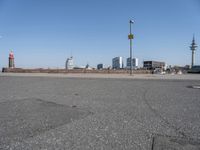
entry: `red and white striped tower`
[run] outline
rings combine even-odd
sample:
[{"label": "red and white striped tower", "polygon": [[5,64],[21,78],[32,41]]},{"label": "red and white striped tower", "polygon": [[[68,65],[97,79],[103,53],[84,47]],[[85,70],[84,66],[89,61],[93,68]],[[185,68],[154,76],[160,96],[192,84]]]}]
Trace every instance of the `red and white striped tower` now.
[{"label": "red and white striped tower", "polygon": [[9,65],[8,63],[9,67],[10,68],[14,68],[15,67],[14,60],[14,55],[12,50],[9,54]]}]

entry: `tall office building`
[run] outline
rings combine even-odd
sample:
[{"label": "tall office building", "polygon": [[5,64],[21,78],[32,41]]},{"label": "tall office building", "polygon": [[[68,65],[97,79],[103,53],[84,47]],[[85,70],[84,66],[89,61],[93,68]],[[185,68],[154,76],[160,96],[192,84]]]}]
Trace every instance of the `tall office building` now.
[{"label": "tall office building", "polygon": [[[138,67],[138,58],[133,58],[132,61],[132,65],[133,69],[137,69]],[[127,63],[126,68],[129,69],[130,69],[131,65],[130,56],[128,59],[127,57],[126,65]]]},{"label": "tall office building", "polygon": [[122,57],[116,57],[112,59],[112,68],[115,69],[122,69],[123,67],[123,61]]},{"label": "tall office building", "polygon": [[10,68],[14,68],[15,67],[14,60],[14,55],[12,51],[9,53],[9,62],[8,67]]},{"label": "tall office building", "polygon": [[74,68],[74,64],[73,57],[69,57],[71,58],[67,58],[66,62],[66,66],[64,67],[67,69],[73,69]]}]

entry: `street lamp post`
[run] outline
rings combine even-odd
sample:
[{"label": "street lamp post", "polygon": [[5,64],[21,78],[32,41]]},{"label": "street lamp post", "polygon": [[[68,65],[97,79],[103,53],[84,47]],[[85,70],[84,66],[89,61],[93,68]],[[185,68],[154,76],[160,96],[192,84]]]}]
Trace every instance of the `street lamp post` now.
[{"label": "street lamp post", "polygon": [[133,23],[133,21],[131,20],[129,21],[130,25],[130,35],[129,33],[128,37],[130,40],[130,75],[132,75],[133,66],[132,57],[132,43],[133,35],[131,30],[131,26]]}]

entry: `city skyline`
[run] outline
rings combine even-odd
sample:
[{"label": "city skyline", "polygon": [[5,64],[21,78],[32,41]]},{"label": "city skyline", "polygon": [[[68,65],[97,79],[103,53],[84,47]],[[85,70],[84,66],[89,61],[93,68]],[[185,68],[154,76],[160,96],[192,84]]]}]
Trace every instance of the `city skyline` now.
[{"label": "city skyline", "polygon": [[[8,66],[8,55],[11,49],[14,51],[16,67],[23,67],[27,68],[42,67],[46,68],[51,67],[55,67],[64,68],[66,59],[72,55],[76,66],[82,66],[88,64],[94,67],[101,62],[107,66],[112,65],[112,58],[119,56],[125,58],[129,58],[129,41],[127,37],[129,33],[129,20],[133,19],[135,23],[133,25],[133,31],[135,38],[133,41],[133,57],[139,58],[140,66],[142,66],[142,62],[146,60],[151,60],[164,61],[170,65],[190,65],[191,61],[191,52],[189,47],[192,41],[193,34],[195,34],[195,39],[198,46],[200,42],[200,32],[198,27],[200,26],[200,4],[197,0],[193,0],[189,2],[187,0],[163,1],[156,0],[149,2],[144,0],[140,1],[132,1],[128,0],[124,1],[95,1],[87,0],[83,2],[78,0],[73,2],[59,1],[28,1],[22,0],[16,1],[4,0],[0,0],[0,34],[0,68]],[[200,51],[198,47],[196,54],[196,65],[200,65]]]}]

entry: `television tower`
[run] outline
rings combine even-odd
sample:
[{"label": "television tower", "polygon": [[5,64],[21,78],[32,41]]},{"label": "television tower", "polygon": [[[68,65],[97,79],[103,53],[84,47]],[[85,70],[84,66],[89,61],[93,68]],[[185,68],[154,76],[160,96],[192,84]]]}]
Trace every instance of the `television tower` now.
[{"label": "television tower", "polygon": [[10,68],[14,68],[15,67],[14,60],[14,55],[12,50],[9,54],[9,65],[8,63],[9,67]]},{"label": "television tower", "polygon": [[193,38],[192,43],[190,47],[190,48],[192,52],[192,57],[191,68],[194,66],[195,62],[195,52],[197,47],[198,47],[195,42],[195,38],[193,34]]}]

